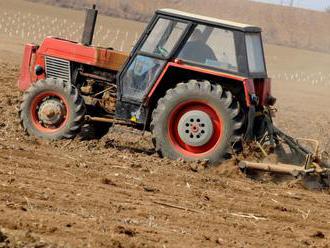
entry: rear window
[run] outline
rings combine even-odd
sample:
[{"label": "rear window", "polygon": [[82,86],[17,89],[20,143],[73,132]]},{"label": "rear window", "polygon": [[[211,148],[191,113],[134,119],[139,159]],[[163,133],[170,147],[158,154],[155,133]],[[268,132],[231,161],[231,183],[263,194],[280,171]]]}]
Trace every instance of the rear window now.
[{"label": "rear window", "polygon": [[246,41],[248,60],[248,64],[250,73],[265,73],[265,68],[263,52],[261,38],[260,34],[247,34],[246,37]]}]

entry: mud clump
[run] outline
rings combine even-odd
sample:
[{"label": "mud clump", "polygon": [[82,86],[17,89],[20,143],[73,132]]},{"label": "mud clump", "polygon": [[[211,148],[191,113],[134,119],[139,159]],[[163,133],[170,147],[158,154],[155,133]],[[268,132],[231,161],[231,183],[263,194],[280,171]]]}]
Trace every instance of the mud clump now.
[{"label": "mud clump", "polygon": [[236,160],[232,159],[232,160],[225,161],[213,169],[213,173],[215,173],[220,176],[222,176],[228,178],[244,178],[245,176],[243,172],[241,171],[237,165],[238,162]]},{"label": "mud clump", "polygon": [[112,180],[108,178],[104,178],[101,180],[102,184],[113,186],[117,186],[117,184]]},{"label": "mud clump", "polygon": [[119,234],[123,234],[129,236],[129,237],[133,237],[136,236],[137,232],[134,230],[130,228],[122,226],[118,226],[115,228],[115,232]]},{"label": "mud clump", "polygon": [[5,243],[8,239],[8,238],[1,230],[0,228],[0,246],[1,244],[1,243]]}]

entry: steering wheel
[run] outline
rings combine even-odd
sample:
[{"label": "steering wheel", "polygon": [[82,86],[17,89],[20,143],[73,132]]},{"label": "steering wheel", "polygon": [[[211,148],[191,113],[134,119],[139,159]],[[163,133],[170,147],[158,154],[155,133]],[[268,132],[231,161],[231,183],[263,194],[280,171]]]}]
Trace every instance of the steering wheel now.
[{"label": "steering wheel", "polygon": [[157,45],[157,49],[160,55],[163,55],[161,56],[166,57],[169,53],[164,47],[158,46]]}]

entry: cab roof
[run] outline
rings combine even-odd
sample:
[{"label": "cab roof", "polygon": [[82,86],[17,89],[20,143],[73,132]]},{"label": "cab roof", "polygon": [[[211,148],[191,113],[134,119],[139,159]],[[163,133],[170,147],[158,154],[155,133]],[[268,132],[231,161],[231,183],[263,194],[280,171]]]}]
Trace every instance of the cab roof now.
[{"label": "cab roof", "polygon": [[247,24],[239,23],[226,20],[223,20],[216,18],[204,16],[190,13],[172,9],[159,9],[156,13],[171,17],[182,19],[199,23],[215,25],[220,27],[247,32],[261,32],[261,28],[259,27]]}]

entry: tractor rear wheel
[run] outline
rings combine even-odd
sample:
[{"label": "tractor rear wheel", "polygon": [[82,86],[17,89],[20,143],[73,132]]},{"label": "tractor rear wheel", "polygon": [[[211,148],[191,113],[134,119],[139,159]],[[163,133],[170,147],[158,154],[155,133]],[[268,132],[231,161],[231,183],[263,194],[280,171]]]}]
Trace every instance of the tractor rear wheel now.
[{"label": "tractor rear wheel", "polygon": [[201,81],[191,80],[188,82],[179,84],[173,89],[168,90],[165,96],[158,101],[158,106],[153,112],[152,116],[151,129],[156,150],[162,157],[167,157],[171,159],[183,159],[188,161],[205,160],[212,164],[220,163],[228,153],[231,146],[240,139],[242,124],[239,103],[235,100],[230,92],[225,90],[219,85],[212,84],[208,81]]},{"label": "tractor rear wheel", "polygon": [[34,84],[24,93],[23,100],[20,111],[20,117],[23,128],[29,135],[44,139],[55,140],[66,138],[74,138],[79,132],[84,121],[85,109],[85,104],[77,89],[69,83],[65,83],[62,79],[53,79],[49,78],[49,79],[39,81]]}]

